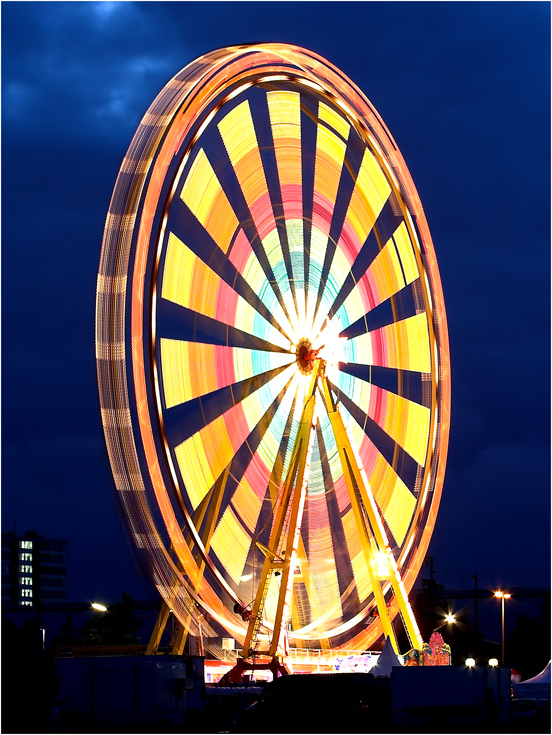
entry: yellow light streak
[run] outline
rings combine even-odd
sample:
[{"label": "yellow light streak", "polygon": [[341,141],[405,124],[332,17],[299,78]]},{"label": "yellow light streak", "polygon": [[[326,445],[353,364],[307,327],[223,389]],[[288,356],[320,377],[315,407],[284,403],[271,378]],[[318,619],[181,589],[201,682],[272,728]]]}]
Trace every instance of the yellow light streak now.
[{"label": "yellow light streak", "polygon": [[181,194],[181,198],[204,227],[223,252],[227,251],[231,240],[239,225],[237,218],[207,157],[202,148],[196,158],[185,181]]},{"label": "yellow light streak", "polygon": [[375,498],[388,525],[398,545],[402,545],[416,506],[416,499],[393,469],[387,462],[381,454],[379,454],[373,471],[370,476],[369,483],[375,494]]},{"label": "yellow light streak", "polygon": [[419,277],[419,272],[413,245],[404,222],[402,222],[393,235],[393,238],[399,254],[405,277],[406,284],[410,283]]},{"label": "yellow light streak", "polygon": [[[423,312],[346,341],[345,349],[347,361],[353,363],[378,365],[424,373],[429,373],[431,369],[431,363],[427,315]],[[372,345],[372,341],[379,338],[386,347],[385,353],[376,358]]]},{"label": "yellow light streak", "polygon": [[314,184],[314,191],[322,194],[333,207],[335,201],[346,149],[346,145],[334,132],[319,124],[317,132],[317,145]]},{"label": "yellow light streak", "polygon": [[419,465],[423,466],[425,462],[429,432],[429,427],[431,415],[429,409],[405,398],[388,391],[387,396],[387,412],[385,420],[384,429],[408,454],[414,458]]},{"label": "yellow light streak", "polygon": [[239,585],[251,543],[251,539],[236,517],[230,506],[224,512],[216,528],[211,540],[211,546],[226,570],[234,581]]},{"label": "yellow light streak", "polygon": [[364,601],[372,591],[372,587],[359,535],[355,521],[353,509],[352,508],[342,516],[343,529],[355,580],[360,602]]},{"label": "yellow light streak", "polygon": [[369,150],[365,149],[364,154],[346,216],[346,221],[350,222],[360,244],[364,242],[391,191],[390,187],[375,157]]},{"label": "yellow light streak", "polygon": [[[217,311],[217,298],[220,287],[228,292],[230,288],[214,271],[202,261],[178,238],[171,232],[169,236],[161,293],[162,297],[177,304],[236,327],[241,330],[258,336],[282,347],[287,348],[289,344],[285,337],[269,323],[238,294],[236,314],[229,313],[224,302]],[[263,327],[262,331],[253,328],[255,322]]]},{"label": "yellow light streak", "polygon": [[347,121],[342,118],[337,112],[322,102],[319,105],[319,109],[318,113],[321,120],[332,126],[346,141],[349,134],[350,126]]}]

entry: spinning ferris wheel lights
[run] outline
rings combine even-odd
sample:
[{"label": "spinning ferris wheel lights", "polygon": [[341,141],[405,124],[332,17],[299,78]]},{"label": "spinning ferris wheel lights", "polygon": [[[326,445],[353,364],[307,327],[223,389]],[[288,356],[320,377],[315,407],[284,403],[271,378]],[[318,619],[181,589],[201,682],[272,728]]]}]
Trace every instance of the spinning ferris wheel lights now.
[{"label": "spinning ferris wheel lights", "polygon": [[[432,241],[416,189],[395,142],[371,104],[341,72],[313,52],[280,43],[221,49],[193,62],[165,86],[146,114],[124,159],[107,216],[97,289],[96,349],[102,420],[116,487],[141,555],[147,558],[167,616],[172,609],[182,632],[173,650],[181,653],[187,633],[229,634],[246,649],[261,629],[271,631],[270,655],[283,658],[288,639],[305,647],[366,650],[384,633],[394,636],[393,619],[400,614],[409,621],[414,646],[420,639],[407,601],[430,541],[442,490],[449,432],[450,386],[447,327],[441,285]],[[388,579],[374,572],[374,558],[382,552],[388,556]],[[249,622],[233,610],[259,598]],[[200,610],[209,613],[209,627],[199,620]],[[276,557],[291,559],[286,572]]]}]

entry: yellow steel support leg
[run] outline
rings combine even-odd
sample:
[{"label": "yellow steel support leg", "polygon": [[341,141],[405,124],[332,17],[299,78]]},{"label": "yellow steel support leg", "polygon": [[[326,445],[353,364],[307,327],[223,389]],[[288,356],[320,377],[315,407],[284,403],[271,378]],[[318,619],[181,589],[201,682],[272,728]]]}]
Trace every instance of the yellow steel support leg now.
[{"label": "yellow steel support leg", "polygon": [[[301,571],[301,575],[297,577],[293,574],[293,583],[296,583],[298,579],[304,582],[308,593],[310,589],[310,573],[307,556],[301,535],[299,534],[296,559]],[[269,482],[269,490],[271,502],[273,507],[275,506],[281,481],[282,470],[283,470],[281,457],[278,454]],[[298,613],[295,611],[297,625],[294,624],[294,627],[301,627],[298,617]],[[292,604],[293,602],[293,592],[292,594]]]},{"label": "yellow steel support leg", "polygon": [[146,650],[146,655],[153,655],[157,652],[161,639],[163,633],[170,614],[170,609],[163,599],[156,623]]},{"label": "yellow steel support leg", "polygon": [[[212,487],[209,492],[194,513],[193,520],[195,527],[199,528],[205,519],[205,524],[201,537],[206,553],[209,549],[210,542],[219,513],[229,471],[229,465]],[[156,653],[169,617],[170,609],[163,600],[155,626],[146,651],[146,655],[152,655]],[[172,655],[182,655],[188,633],[191,616],[189,613],[184,623],[179,622],[179,627],[172,651]],[[199,566],[200,574],[195,586],[197,592],[206,562],[202,561]],[[180,571],[184,571],[178,562],[177,567]],[[188,535],[188,543],[192,536]]]},{"label": "yellow steel support leg", "polygon": [[[314,411],[316,385],[320,366],[317,364],[312,376],[309,388],[306,396],[298,432],[295,440],[288,472],[282,488],[280,501],[276,507],[273,526],[265,556],[263,567],[241,656],[246,658],[254,653],[276,657],[283,652],[284,617],[289,603],[293,577],[295,555],[296,556],[305,495],[304,476],[309,451]],[[272,636],[268,650],[257,650],[257,639],[269,586],[274,571],[279,571],[282,576]],[[282,547],[285,538],[285,548]]]},{"label": "yellow steel support leg", "polygon": [[[209,551],[210,543],[218,517],[229,471],[229,464],[213,486],[207,496],[209,500],[197,509],[199,512],[197,520],[194,515],[194,523],[198,529],[205,518],[205,524],[201,535],[201,539],[206,553]],[[182,655],[189,630],[190,616],[188,616],[185,624],[181,624],[178,632],[173,650],[174,655]],[[200,573],[195,588],[197,590],[205,568],[205,562],[202,560],[199,566]],[[202,641],[200,641],[200,650],[203,646]]]},{"label": "yellow steel support leg", "polygon": [[395,651],[399,654],[395,636],[387,609],[380,580],[375,570],[373,544],[378,553],[384,554],[388,570],[386,577],[391,584],[412,648],[421,649],[423,642],[391,549],[371,490],[363,477],[347,434],[343,419],[334,402],[325,373],[321,371],[320,379],[322,392],[338,448],[340,458],[357,526],[383,629],[385,635],[390,637]]}]

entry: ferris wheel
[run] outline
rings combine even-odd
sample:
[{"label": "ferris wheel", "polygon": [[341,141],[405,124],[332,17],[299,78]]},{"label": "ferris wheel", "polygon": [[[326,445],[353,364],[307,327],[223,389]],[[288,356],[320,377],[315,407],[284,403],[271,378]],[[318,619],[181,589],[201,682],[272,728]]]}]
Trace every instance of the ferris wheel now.
[{"label": "ferris wheel", "polygon": [[213,637],[223,631],[240,642],[243,660],[261,655],[280,662],[289,646],[368,649],[384,632],[397,648],[393,619],[400,613],[413,648],[421,647],[421,638],[408,599],[432,535],[442,489],[449,431],[450,387],[448,341],[442,290],[431,237],[416,189],[396,144],[375,109],[346,76],[314,52],[280,43],[223,48],[193,61],[165,86],[142,120],[121,167],[107,216],[97,288],[96,349],[102,419],[114,479],[135,540],[164,602],[157,633],[171,611],[186,631]]}]

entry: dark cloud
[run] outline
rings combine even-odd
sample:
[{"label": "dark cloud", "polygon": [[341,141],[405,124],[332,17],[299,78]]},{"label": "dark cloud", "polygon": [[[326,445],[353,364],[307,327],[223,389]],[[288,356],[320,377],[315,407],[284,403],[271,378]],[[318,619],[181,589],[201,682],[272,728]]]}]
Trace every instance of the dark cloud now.
[{"label": "dark cloud", "polygon": [[95,283],[105,217],[118,168],[141,117],[166,82],[195,57],[224,45],[269,40],[293,43],[315,50],[343,70],[375,104],[401,148],[419,190],[435,241],[446,301],[451,345],[453,389],[451,444],[441,511],[430,550],[439,574],[455,587],[459,575],[479,574],[482,583],[548,584],[550,543],[549,523],[550,91],[550,6],[546,3],[494,2],[322,2],[207,2],[16,2],[2,4],[2,127],[3,531],[17,518],[18,527],[70,538],[71,596],[118,595],[122,587],[143,594],[123,532],[102,437],[94,358]]}]

